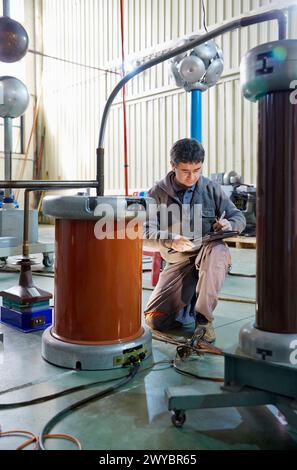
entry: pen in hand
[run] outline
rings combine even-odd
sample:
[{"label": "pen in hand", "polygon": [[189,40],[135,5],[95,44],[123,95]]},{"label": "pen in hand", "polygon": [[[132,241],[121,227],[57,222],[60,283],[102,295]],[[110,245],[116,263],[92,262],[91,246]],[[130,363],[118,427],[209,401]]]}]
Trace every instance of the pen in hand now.
[{"label": "pen in hand", "polygon": [[217,222],[222,221],[220,220],[224,219],[225,215],[226,215],[226,211],[224,210],[221,215],[219,219],[217,219]]},{"label": "pen in hand", "polygon": [[217,216],[215,220],[216,220],[214,225],[213,226],[214,231],[218,231],[222,229],[222,227],[220,223],[224,218],[226,214],[226,210],[225,212],[224,210],[219,218]]}]

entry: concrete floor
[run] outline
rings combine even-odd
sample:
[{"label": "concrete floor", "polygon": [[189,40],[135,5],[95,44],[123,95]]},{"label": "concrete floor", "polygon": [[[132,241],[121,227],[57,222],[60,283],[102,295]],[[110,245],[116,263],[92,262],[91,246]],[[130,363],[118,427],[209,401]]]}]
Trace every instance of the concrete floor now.
[{"label": "concrete floor", "polygon": [[[200,410],[188,411],[186,422],[181,430],[173,427],[164,391],[168,386],[191,385],[202,391],[212,392],[219,386],[215,383],[183,376],[176,373],[167,363],[140,371],[134,379],[114,394],[93,402],[67,415],[53,428],[52,432],[69,433],[79,438],[84,449],[106,450],[119,449],[167,450],[272,449],[297,449],[297,431],[288,426],[275,408],[270,406]],[[44,361],[41,356],[41,332],[25,334],[0,323],[0,329],[4,334],[4,353],[3,362],[0,366],[0,404],[28,400],[78,385],[100,380],[123,376],[123,370],[97,372],[68,370],[56,367]],[[237,344],[239,328],[254,317],[255,279],[227,276],[221,296],[245,298],[252,303],[220,301],[215,313],[215,323],[218,347],[225,349]],[[39,433],[47,421],[60,410],[74,402],[105,388],[104,385],[32,406],[0,411],[0,425],[2,431],[21,429]],[[196,373],[223,377],[224,358],[220,357],[205,356],[184,362],[182,367]],[[255,250],[231,249],[233,261],[232,271],[247,274],[255,273]],[[153,362],[171,360],[175,354],[175,346],[153,341]],[[1,272],[0,277],[1,290],[16,284],[18,278],[17,274]],[[2,437],[0,441],[0,449],[15,449],[24,439],[17,437]],[[34,276],[35,283],[42,288],[53,291],[54,278]],[[47,444],[48,449],[73,449],[75,445],[59,440],[50,440]],[[176,333],[190,335],[193,327],[188,326]],[[143,306],[147,301],[151,291],[143,289]],[[144,273],[144,286],[149,287],[149,273]]]}]

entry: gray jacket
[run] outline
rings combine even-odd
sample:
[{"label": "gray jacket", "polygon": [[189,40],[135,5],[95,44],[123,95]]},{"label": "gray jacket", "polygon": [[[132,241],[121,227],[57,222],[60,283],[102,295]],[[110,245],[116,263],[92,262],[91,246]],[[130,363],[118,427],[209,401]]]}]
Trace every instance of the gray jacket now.
[{"label": "gray jacket", "polygon": [[[216,183],[201,175],[195,187],[190,207],[190,223],[192,228],[194,221],[194,208],[201,204],[202,214],[202,236],[211,231],[216,218],[221,216],[225,210],[225,218],[230,221],[233,230],[240,232],[244,230],[246,223],[243,213],[232,203],[219,184]],[[190,257],[192,253],[178,253],[171,250],[168,240],[172,239],[175,232],[174,228],[170,222],[169,223],[167,234],[160,230],[160,211],[158,210],[155,217],[151,217],[145,224],[144,229],[144,245],[158,248],[163,258],[170,263],[178,262]],[[169,172],[164,179],[158,182],[149,190],[148,195],[155,200],[158,205],[166,205],[167,207],[173,204],[177,204],[181,212],[182,207],[182,203],[176,194],[173,185],[174,172]],[[177,233],[183,234],[181,224]]]}]

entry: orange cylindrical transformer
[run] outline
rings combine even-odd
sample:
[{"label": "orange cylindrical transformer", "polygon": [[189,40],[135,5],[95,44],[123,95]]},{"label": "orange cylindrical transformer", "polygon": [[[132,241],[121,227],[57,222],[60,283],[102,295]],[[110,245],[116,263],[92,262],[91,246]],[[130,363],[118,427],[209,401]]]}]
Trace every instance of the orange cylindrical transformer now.
[{"label": "orange cylindrical transformer", "polygon": [[92,220],[80,220],[56,219],[56,226],[55,309],[55,319],[51,334],[60,340],[83,344],[96,344],[132,340],[142,335],[141,320],[142,247],[142,241],[140,237],[133,239],[117,239],[119,233],[115,224],[114,239],[97,239],[94,234],[96,221]]},{"label": "orange cylindrical transformer", "polygon": [[151,331],[141,323],[142,269],[142,229],[144,221],[149,212],[149,199],[122,197],[94,197],[83,194],[75,196],[47,196],[43,201],[43,213],[55,217],[55,238],[56,242],[55,255],[55,300],[54,325],[43,332],[42,343],[42,356],[49,362],[59,366],[78,369],[95,370],[116,368],[141,362],[151,355]]}]

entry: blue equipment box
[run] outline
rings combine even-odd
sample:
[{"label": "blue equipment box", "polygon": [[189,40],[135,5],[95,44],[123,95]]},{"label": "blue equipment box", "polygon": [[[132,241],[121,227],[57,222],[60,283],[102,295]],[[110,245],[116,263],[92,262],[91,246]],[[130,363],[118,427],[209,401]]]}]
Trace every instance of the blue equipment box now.
[{"label": "blue equipment box", "polygon": [[49,300],[43,301],[24,304],[21,304],[5,297],[3,297],[3,307],[20,312],[28,312],[32,313],[41,310],[45,308],[50,308],[49,304]]},{"label": "blue equipment box", "polygon": [[6,324],[26,333],[31,332],[38,330],[42,330],[46,328],[52,324],[52,308],[48,307],[46,308],[42,307],[38,310],[30,311],[26,312],[22,311],[22,312],[5,307],[1,307],[0,319],[2,323]]}]

